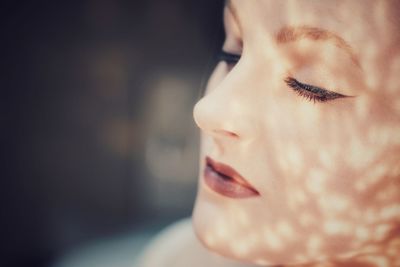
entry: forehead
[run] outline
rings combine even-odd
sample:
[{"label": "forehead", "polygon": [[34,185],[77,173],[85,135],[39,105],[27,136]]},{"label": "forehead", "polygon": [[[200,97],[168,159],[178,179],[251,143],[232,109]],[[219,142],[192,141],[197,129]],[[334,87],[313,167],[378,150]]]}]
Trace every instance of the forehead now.
[{"label": "forehead", "polygon": [[390,1],[376,0],[339,0],[335,1],[319,0],[283,0],[279,1],[273,0],[246,1],[236,0],[227,1],[230,10],[233,10],[238,20],[244,36],[248,33],[259,31],[277,32],[282,27],[286,25],[320,27],[326,30],[339,34],[343,39],[348,40],[356,46],[363,45],[367,41],[371,42],[371,40],[380,44],[387,43],[393,39],[393,33],[397,31],[396,23],[390,20],[392,11]]}]

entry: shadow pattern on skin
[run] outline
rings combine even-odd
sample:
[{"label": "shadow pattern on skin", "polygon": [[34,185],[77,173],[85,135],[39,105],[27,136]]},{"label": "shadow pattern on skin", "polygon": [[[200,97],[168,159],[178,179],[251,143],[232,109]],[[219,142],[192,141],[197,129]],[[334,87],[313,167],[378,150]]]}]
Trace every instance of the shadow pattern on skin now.
[{"label": "shadow pattern on skin", "polygon": [[[264,266],[284,266],[271,263],[286,261],[300,263],[286,266],[302,266],[387,267],[400,266],[400,91],[398,74],[400,70],[400,35],[394,37],[393,30],[381,19],[393,11],[382,1],[369,1],[366,5],[361,1],[338,1],[340,18],[350,18],[357,9],[357,15],[372,15],[368,26],[376,36],[371,43],[356,31],[358,25],[349,25],[348,32],[341,32],[344,39],[352,35],[358,49],[354,51],[339,41],[325,42],[333,36],[314,31],[300,41],[294,39],[305,33],[290,32],[279,36],[284,42],[278,48],[273,45],[259,53],[257,58],[268,58],[255,66],[244,58],[231,71],[222,61],[211,78],[206,96],[195,106],[195,118],[203,132],[202,154],[224,159],[237,168],[259,188],[263,199],[245,199],[240,203],[228,200],[200,186],[194,216],[194,222],[198,237],[206,246],[222,255]],[[313,103],[299,98],[279,80],[267,77],[283,77],[287,68],[289,73],[313,82],[320,86],[326,84],[339,93],[354,96],[323,103]],[[208,129],[217,126],[232,132],[250,127],[251,131],[244,131],[237,134],[245,140],[209,135]],[[233,11],[236,20],[243,20],[242,14],[258,13],[251,5],[232,1],[232,5],[241,7],[244,11]],[[287,12],[279,11],[287,15],[287,21],[295,21],[299,3],[287,2]],[[349,60],[342,52],[338,52],[340,47],[355,55]],[[267,36],[261,41],[268,45],[275,42],[273,36]],[[268,10],[270,1],[263,1],[264,5],[257,6],[259,10]],[[307,68],[317,62],[324,62],[317,68]],[[273,16],[268,13],[264,19],[270,21]],[[312,18],[303,20],[313,21],[312,14],[301,14]],[[256,112],[265,116],[254,115],[255,106],[260,109]],[[245,31],[246,26],[243,21],[243,28],[236,31]],[[353,63],[358,67],[346,68]],[[201,161],[200,176],[204,166]],[[241,155],[234,158],[228,155]],[[308,264],[302,262],[321,262]]]}]

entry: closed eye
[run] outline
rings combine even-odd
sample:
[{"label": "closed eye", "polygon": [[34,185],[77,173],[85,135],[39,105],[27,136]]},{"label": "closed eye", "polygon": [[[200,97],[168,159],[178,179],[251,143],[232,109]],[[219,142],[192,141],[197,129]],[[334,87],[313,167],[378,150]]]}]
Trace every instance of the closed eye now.
[{"label": "closed eye", "polygon": [[285,80],[286,84],[292,89],[299,95],[303,97],[304,97],[310,101],[316,102],[324,102],[333,100],[339,98],[352,97],[350,96],[344,95],[342,94],[327,90],[323,88],[315,86],[302,83],[291,77],[287,77]]},{"label": "closed eye", "polygon": [[218,57],[219,61],[223,61],[231,68],[237,64],[241,57],[241,55],[231,53],[221,50],[219,53]]}]

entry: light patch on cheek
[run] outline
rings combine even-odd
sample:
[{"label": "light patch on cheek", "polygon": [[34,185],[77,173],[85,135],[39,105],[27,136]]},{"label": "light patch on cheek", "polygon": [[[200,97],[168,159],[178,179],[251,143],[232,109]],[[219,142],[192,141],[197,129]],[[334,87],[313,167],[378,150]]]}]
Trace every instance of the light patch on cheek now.
[{"label": "light patch on cheek", "polygon": [[357,226],[355,230],[355,234],[357,238],[357,242],[361,242],[361,243],[366,241],[369,240],[369,239],[371,235],[370,231],[365,227],[363,226]]},{"label": "light patch on cheek", "polygon": [[311,192],[316,194],[320,193],[325,192],[325,188],[327,177],[326,173],[319,169],[312,169],[306,179],[306,188]]},{"label": "light patch on cheek", "polygon": [[307,251],[310,256],[314,257],[319,256],[322,254],[321,251],[322,240],[321,239],[318,235],[312,235],[309,239],[306,246],[307,246]]},{"label": "light patch on cheek", "polygon": [[383,220],[398,219],[399,221],[400,217],[400,204],[392,204],[392,205],[384,207],[381,212],[380,214],[380,218]]},{"label": "light patch on cheek", "polygon": [[249,218],[248,214],[247,214],[242,210],[237,210],[235,213],[235,219],[237,219],[238,224],[240,224],[242,226],[248,226],[250,222],[249,223]]},{"label": "light patch on cheek", "polygon": [[299,216],[299,222],[301,226],[306,227],[310,227],[317,224],[317,220],[316,217],[307,212],[302,212]]},{"label": "light patch on cheek", "polygon": [[288,206],[294,211],[295,211],[307,202],[307,198],[304,192],[301,188],[299,189],[294,189],[294,188],[290,190],[290,193],[288,197]]},{"label": "light patch on cheek", "polygon": [[338,220],[328,220],[324,222],[323,227],[324,231],[329,235],[347,235],[351,234],[352,230],[352,228],[350,224],[344,221]]},{"label": "light patch on cheek", "polygon": [[298,146],[292,145],[288,145],[282,150],[286,152],[285,153],[281,153],[279,154],[281,155],[277,156],[277,159],[280,169],[286,173],[292,178],[300,178],[300,174],[302,173],[304,166],[303,157],[304,157]]},{"label": "light patch on cheek", "polygon": [[288,223],[284,221],[277,223],[276,232],[277,232],[279,236],[281,236],[287,240],[295,240],[297,235],[296,234],[294,231],[292,226]]},{"label": "light patch on cheek", "polygon": [[282,240],[280,238],[275,232],[267,228],[265,228],[263,234],[264,241],[268,248],[274,251],[279,251],[283,246]]},{"label": "light patch on cheek", "polygon": [[366,210],[364,214],[363,219],[367,224],[372,224],[379,220],[378,212],[370,208]]},{"label": "light patch on cheek", "polygon": [[302,153],[300,151],[299,147],[293,146],[289,146],[287,149],[287,154],[288,158],[287,159],[289,166],[296,171],[295,175],[301,172],[301,171],[303,167],[304,166]]},{"label": "light patch on cheek", "polygon": [[387,235],[392,228],[390,224],[382,224],[377,226],[374,233],[374,237],[375,241],[379,242],[383,240]]},{"label": "light patch on cheek", "polygon": [[390,143],[394,141],[400,141],[398,140],[392,140],[394,131],[399,130],[392,126],[370,126],[368,130],[368,138],[370,143],[374,144],[374,147],[383,147]]},{"label": "light patch on cheek", "polygon": [[386,165],[382,164],[378,165],[374,168],[366,173],[364,177],[360,178],[355,184],[355,189],[359,192],[364,192],[364,191],[380,181],[384,176],[388,169]]},{"label": "light patch on cheek", "polygon": [[308,104],[310,103],[305,102],[304,105],[299,105],[297,111],[296,109],[296,114],[304,114],[303,117],[299,118],[301,119],[301,123],[304,127],[311,128],[311,129],[315,127],[315,122],[319,121],[321,118],[321,112],[312,105]]},{"label": "light patch on cheek", "polygon": [[334,216],[339,213],[348,212],[349,210],[350,202],[345,196],[341,196],[333,194],[331,194],[321,198],[319,201],[319,205],[321,208],[321,210],[324,210],[326,215],[329,217]]},{"label": "light patch on cheek", "polygon": [[353,168],[359,169],[367,167],[369,165],[376,155],[375,147],[368,146],[370,147],[367,148],[366,146],[361,140],[359,136],[353,136],[350,141],[350,144],[348,149],[346,158]]},{"label": "light patch on cheek", "polygon": [[371,266],[382,267],[389,267],[390,265],[389,260],[383,256],[371,255],[367,255],[369,256],[364,256],[359,260],[361,264],[362,263],[371,264]]},{"label": "light patch on cheek", "polygon": [[328,170],[333,170],[336,166],[335,162],[333,159],[332,152],[336,149],[329,149],[330,153],[324,150],[321,150],[319,153],[319,160],[323,167],[327,169]]},{"label": "light patch on cheek", "polygon": [[249,248],[247,244],[243,242],[237,242],[232,244],[231,245],[231,249],[235,255],[239,256],[240,257],[245,256],[249,250]]}]

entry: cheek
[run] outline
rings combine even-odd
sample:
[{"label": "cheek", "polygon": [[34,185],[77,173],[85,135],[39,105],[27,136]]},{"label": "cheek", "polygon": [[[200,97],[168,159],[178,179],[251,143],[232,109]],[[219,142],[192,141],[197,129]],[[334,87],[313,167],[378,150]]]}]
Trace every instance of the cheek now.
[{"label": "cheek", "polygon": [[[399,173],[399,141],[398,120],[390,116],[375,99],[370,97],[340,100],[324,103],[313,103],[301,98],[286,88],[280,90],[262,90],[256,91],[257,106],[262,107],[251,113],[257,122],[257,138],[241,147],[240,156],[241,160],[246,163],[246,175],[253,177],[257,187],[262,193],[262,199],[254,202],[232,202],[216,199],[211,201],[200,192],[194,215],[197,232],[207,246],[226,255],[240,258],[259,259],[259,263],[264,262],[287,263],[312,261],[322,257],[333,257],[346,252],[358,252],[361,248],[381,241],[393,226],[391,222],[398,220],[400,212]],[[208,93],[216,88],[227,73],[225,64],[219,64],[211,78],[208,87]],[[202,143],[205,147],[210,139],[205,138]]]},{"label": "cheek", "polygon": [[[395,122],[385,121],[377,111],[364,119],[360,119],[357,115],[355,101],[348,99],[331,103],[311,103],[302,99],[291,101],[281,102],[279,110],[273,111],[276,116],[266,116],[263,131],[266,138],[274,141],[269,143],[270,158],[275,158],[275,168],[282,172],[281,177],[285,177],[286,183],[300,182],[309,183],[310,190],[316,191],[333,190],[337,189],[340,193],[356,196],[361,194],[355,194],[354,189],[360,191],[367,183],[378,182],[379,177],[384,178],[398,160],[398,141],[399,135],[391,125]],[[316,180],[312,182],[306,177],[321,177],[310,180]]]},{"label": "cheek", "polygon": [[[372,105],[369,107],[370,115],[361,120],[357,113],[357,103],[353,100],[337,101],[333,103],[311,103],[301,99],[281,101],[278,109],[268,108],[270,116],[265,116],[262,141],[256,141],[264,144],[261,150],[254,147],[266,164],[258,170],[258,178],[264,180],[264,193],[273,200],[265,200],[269,212],[274,213],[273,217],[284,216],[289,224],[305,233],[304,240],[312,240],[306,236],[312,233],[316,242],[309,246],[320,245],[318,253],[336,254],[341,251],[350,251],[370,241],[378,243],[393,225],[385,222],[398,220],[400,210],[399,173],[400,152],[399,147],[399,133],[394,126],[395,121],[387,117],[382,109],[375,109]],[[278,190],[270,190],[273,183]],[[381,233],[377,233],[377,228],[382,229]]]},{"label": "cheek", "polygon": [[[398,169],[400,158],[399,148],[400,144],[400,126],[399,116],[384,107],[393,105],[375,95],[361,96],[355,98],[339,99],[331,102],[321,103],[314,103],[300,97],[286,88],[282,88],[279,93],[275,92],[273,97],[263,96],[259,98],[266,99],[262,105],[264,109],[257,112],[260,119],[260,139],[256,141],[253,148],[265,157],[265,162],[269,165],[267,169],[276,171],[272,175],[276,177],[282,177],[288,184],[294,181],[315,184],[313,190],[329,190],[336,189],[342,193],[363,199],[362,188],[366,189],[367,184],[373,185],[379,178],[400,176]],[[319,182],[309,182],[305,177],[321,177]],[[258,144],[263,144],[262,148]]]}]

